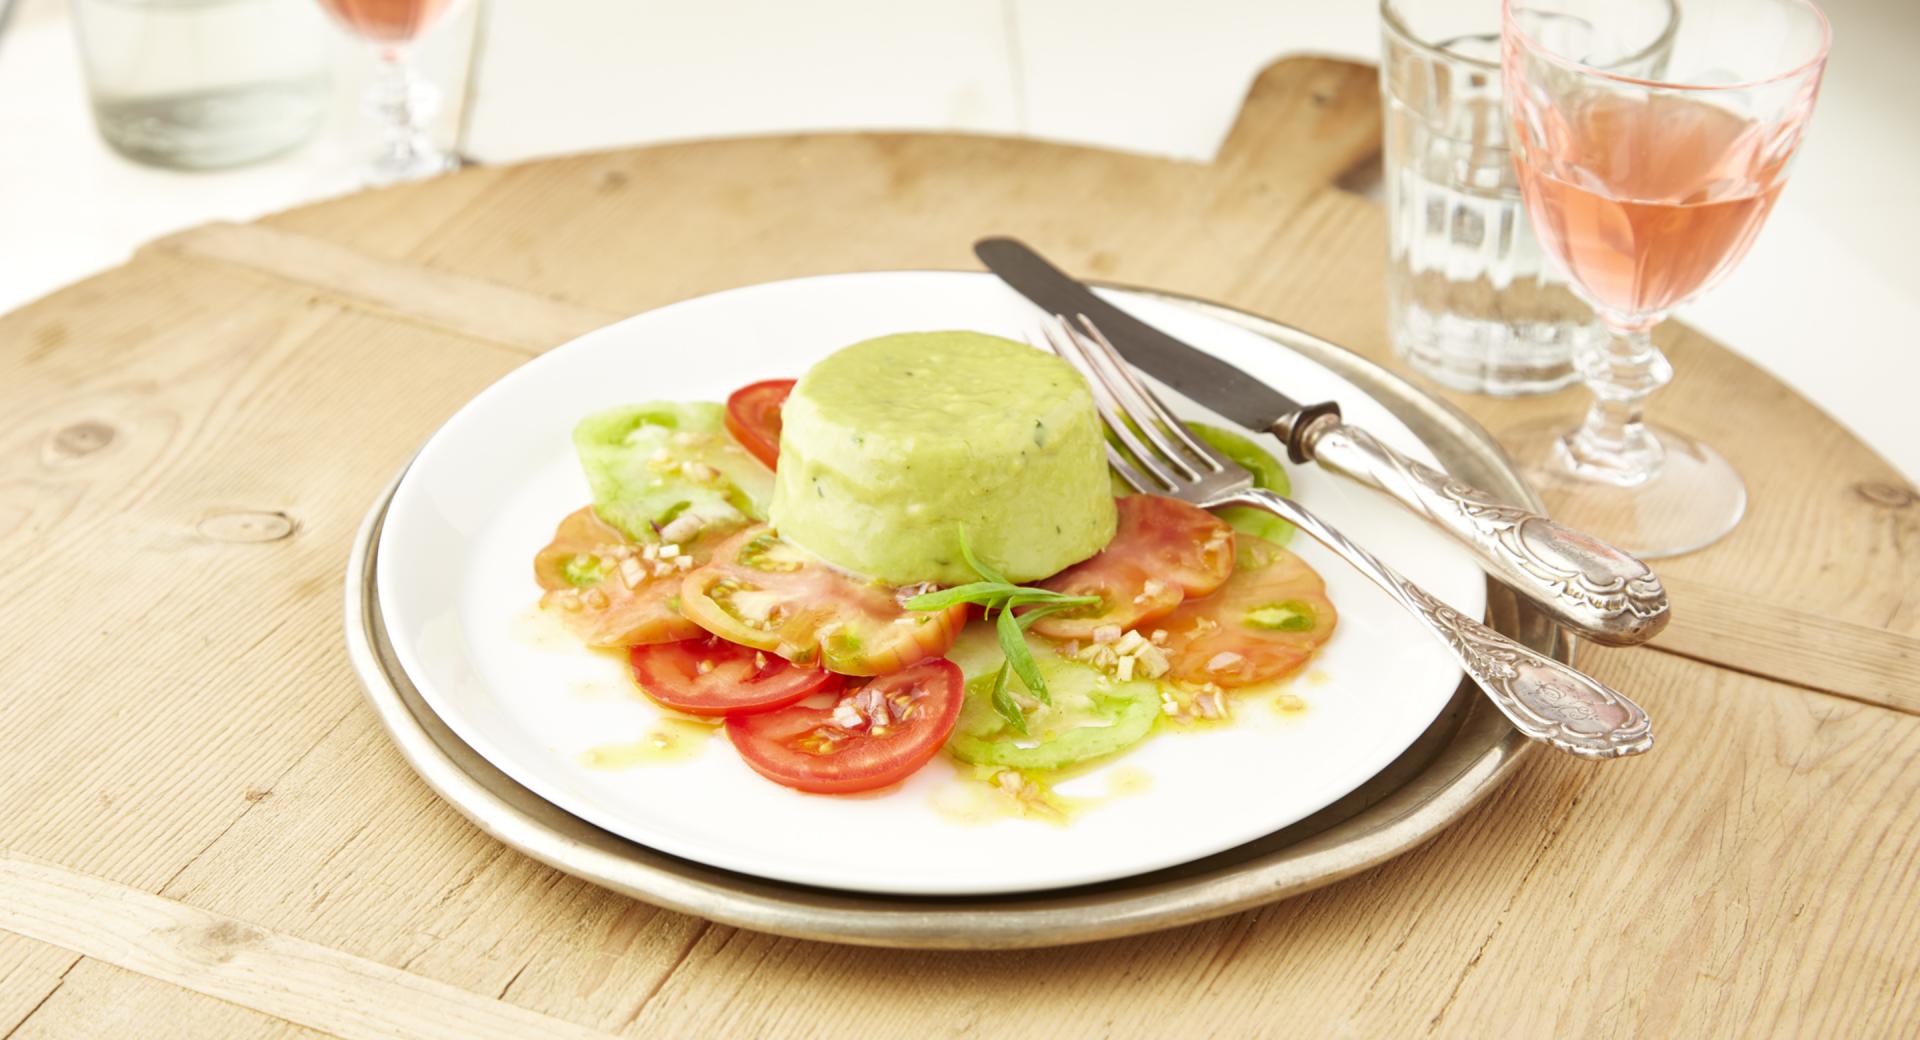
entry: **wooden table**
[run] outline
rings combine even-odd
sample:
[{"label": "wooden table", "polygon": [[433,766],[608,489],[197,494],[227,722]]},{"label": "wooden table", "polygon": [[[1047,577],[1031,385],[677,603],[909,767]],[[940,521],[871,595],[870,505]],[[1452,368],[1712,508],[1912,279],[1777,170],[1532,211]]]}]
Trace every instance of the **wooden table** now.
[{"label": "wooden table", "polygon": [[[1014,954],[904,953],[809,944],[714,926],[598,890],[504,849],[435,800],[386,743],[342,654],[339,605],[345,550],[365,507],[420,441],[467,398],[532,355],[616,317],[710,290],[816,272],[972,265],[968,244],[983,232],[1017,232],[1085,274],[1201,294],[1291,322],[1384,360],[1382,215],[1341,187],[1374,163],[1380,123],[1371,68],[1303,58],[1267,70],[1217,162],[1199,165],[997,138],[866,134],[715,141],[490,169],[315,205],[247,225],[205,226],[150,245],[129,263],[0,320],[0,1037],[981,1035],[985,1036],[1722,1034],[1914,1035],[1920,1016],[1920,510],[1914,488],[1828,417],[1740,358],[1680,327],[1664,330],[1679,376],[1658,411],[1724,450],[1751,482],[1752,513],[1723,544],[1666,564],[1677,617],[1653,650],[1585,652],[1581,661],[1654,712],[1662,746],[1643,759],[1597,765],[1537,754],[1499,794],[1430,845],[1361,876],[1268,909],[1134,940]],[[1577,405],[1568,396],[1517,403],[1456,399],[1493,429]]]}]

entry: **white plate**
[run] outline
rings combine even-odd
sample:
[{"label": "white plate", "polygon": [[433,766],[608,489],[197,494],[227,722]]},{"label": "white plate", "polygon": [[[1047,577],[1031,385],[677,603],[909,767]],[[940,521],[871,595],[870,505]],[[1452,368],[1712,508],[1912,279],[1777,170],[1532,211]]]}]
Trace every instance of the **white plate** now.
[{"label": "white plate", "polygon": [[[377,591],[397,657],[428,703],[462,739],[515,780],[572,814],[644,845],[711,865],[785,881],[882,893],[944,895],[1026,891],[1089,883],[1150,871],[1224,850],[1300,820],[1358,786],[1397,756],[1432,722],[1462,677],[1447,655],[1399,608],[1358,574],[1303,536],[1292,546],[1322,573],[1341,616],[1336,633],[1292,690],[1308,707],[1290,716],[1254,706],[1233,725],[1160,735],[1058,789],[1098,799],[1066,824],[992,815],[967,820],[975,790],[944,757],[882,795],[840,798],[805,795],[760,779],[717,736],[696,758],[610,770],[580,764],[582,752],[644,735],[662,714],[634,691],[619,658],[529,634],[537,590],[529,563],[561,517],[590,499],[568,439],[574,422],[596,408],[647,399],[718,400],[746,381],[797,375],[832,350],[867,337],[912,330],[971,329],[1023,339],[1034,327],[1035,309],[989,275],[968,273],[889,272],[816,277],[743,288],[674,304],[590,333],[523,366],[477,396],[428,441],[397,489],[378,548]],[[1468,555],[1384,497],[1310,467],[1289,466],[1296,496],[1346,533],[1470,616],[1483,614],[1484,579]],[[1348,419],[1413,457],[1433,461],[1425,446],[1378,404],[1338,376],[1249,332],[1171,303],[1111,292],[1115,304],[1303,400],[1339,399]],[[1181,413],[1227,425],[1219,417],[1168,394]]]}]

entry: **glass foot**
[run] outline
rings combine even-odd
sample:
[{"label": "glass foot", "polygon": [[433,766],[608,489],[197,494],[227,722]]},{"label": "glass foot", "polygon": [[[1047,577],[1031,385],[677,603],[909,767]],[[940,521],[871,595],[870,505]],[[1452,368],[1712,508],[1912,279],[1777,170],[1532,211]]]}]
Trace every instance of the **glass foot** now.
[{"label": "glass foot", "polygon": [[426,147],[385,150],[361,169],[361,180],[367,187],[380,187],[428,178],[450,172],[458,167],[458,162],[451,154]]},{"label": "glass foot", "polygon": [[1623,484],[1604,481],[1579,472],[1565,442],[1570,430],[1563,419],[1516,427],[1498,438],[1546,504],[1548,514],[1557,521],[1596,536],[1643,559],[1661,558],[1694,551],[1713,543],[1731,531],[1744,514],[1747,496],[1743,480],[1725,459],[1705,444],[1666,428],[1651,427],[1665,456],[1652,476],[1637,483]]}]

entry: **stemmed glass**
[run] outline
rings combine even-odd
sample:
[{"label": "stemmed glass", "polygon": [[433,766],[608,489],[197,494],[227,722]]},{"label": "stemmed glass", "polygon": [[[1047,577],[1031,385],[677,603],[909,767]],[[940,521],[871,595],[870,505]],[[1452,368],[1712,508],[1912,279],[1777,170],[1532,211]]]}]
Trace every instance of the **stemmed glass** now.
[{"label": "stemmed glass", "polygon": [[363,172],[365,182],[380,185],[418,179],[445,172],[457,165],[453,156],[433,145],[426,128],[439,104],[439,88],[419,75],[412,61],[411,46],[446,14],[459,0],[319,0],[322,5],[349,31],[375,45],[380,61],[373,82],[367,90],[365,110],[383,124],[382,144]]},{"label": "stemmed glass", "polygon": [[1559,423],[1521,428],[1501,437],[1558,518],[1646,558],[1673,555],[1703,547],[1732,530],[1744,511],[1747,492],[1738,474],[1719,454],[1693,438],[1642,421],[1644,399],[1672,379],[1671,367],[1648,334],[1668,313],[1722,280],[1744,256],[1777,197],[1815,101],[1831,35],[1823,14],[1807,0],[1687,0],[1666,66],[1643,79],[1604,70],[1622,55],[1638,53],[1667,24],[1667,0],[1504,0],[1502,55],[1507,108],[1514,127],[1512,147],[1523,198],[1545,253],[1596,311],[1612,338],[1575,358],[1594,400],[1581,426],[1569,432]]}]

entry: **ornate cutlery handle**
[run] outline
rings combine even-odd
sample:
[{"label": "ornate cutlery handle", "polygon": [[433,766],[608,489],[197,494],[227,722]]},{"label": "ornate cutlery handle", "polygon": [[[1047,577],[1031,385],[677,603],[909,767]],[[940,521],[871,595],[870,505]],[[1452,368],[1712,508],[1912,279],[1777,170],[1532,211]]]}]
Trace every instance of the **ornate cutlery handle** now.
[{"label": "ornate cutlery handle", "polygon": [[1652,742],[1650,718],[1637,704],[1584,673],[1525,647],[1444,604],[1294,502],[1264,489],[1256,488],[1217,497],[1207,505],[1244,504],[1262,508],[1288,520],[1355,566],[1419,619],[1449,649],[1465,671],[1521,733],[1579,757],[1597,759],[1624,757],[1650,750]]},{"label": "ornate cutlery handle", "polygon": [[1396,452],[1365,431],[1330,418],[1321,420],[1303,434],[1305,451],[1323,467],[1386,492],[1469,546],[1492,574],[1538,604],[1558,622],[1599,643],[1618,646],[1638,645],[1656,635],[1668,622],[1668,600],[1660,580],[1644,562],[1598,539],[1565,527],[1535,513],[1503,503],[1492,496]]}]

